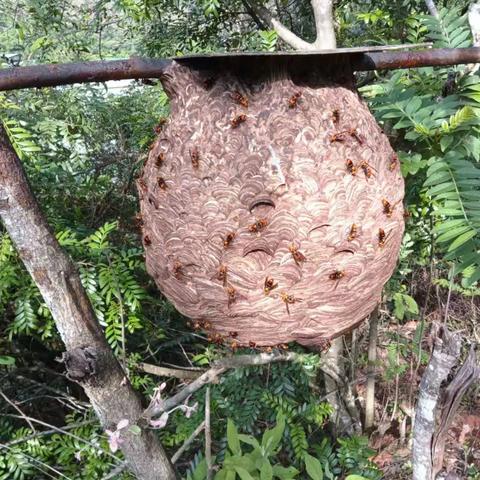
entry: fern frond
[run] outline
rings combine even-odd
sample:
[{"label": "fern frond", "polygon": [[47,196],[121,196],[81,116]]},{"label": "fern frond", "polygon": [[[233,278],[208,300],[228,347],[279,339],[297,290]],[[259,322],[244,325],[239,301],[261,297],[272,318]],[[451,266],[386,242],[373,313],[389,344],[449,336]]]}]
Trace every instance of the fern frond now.
[{"label": "fern frond", "polygon": [[470,162],[460,157],[457,152],[448,152],[443,159],[435,159],[429,168],[427,174],[427,179],[424,184],[428,189],[428,193],[435,205],[436,227],[437,241],[447,252],[446,259],[453,260],[464,269],[470,266],[480,266],[479,236],[480,230],[480,191],[477,187],[480,183],[480,169]]},{"label": "fern frond", "polygon": [[2,121],[2,123],[16,153],[21,160],[25,160],[32,153],[41,151],[41,148],[34,142],[33,135],[18,121],[13,119]]},{"label": "fern frond", "polygon": [[424,25],[428,28],[429,32],[428,36],[434,41],[434,46],[438,48],[461,48],[471,46],[472,42],[470,29],[468,27],[466,15],[461,15],[461,10],[457,7],[452,8],[441,8],[439,11],[439,17],[425,16],[422,18]]}]

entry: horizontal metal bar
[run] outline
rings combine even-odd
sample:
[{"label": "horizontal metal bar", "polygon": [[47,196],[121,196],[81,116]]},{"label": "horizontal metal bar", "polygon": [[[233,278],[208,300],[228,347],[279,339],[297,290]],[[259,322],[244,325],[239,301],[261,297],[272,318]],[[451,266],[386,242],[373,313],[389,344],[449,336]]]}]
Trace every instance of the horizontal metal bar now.
[{"label": "horizontal metal bar", "polygon": [[8,68],[0,70],[0,91],[20,89],[25,88],[48,87],[77,83],[100,82],[111,80],[152,78],[159,78],[172,60],[134,57],[124,60],[82,62],[78,63],[52,64]]},{"label": "horizontal metal bar", "polygon": [[446,66],[459,64],[480,63],[480,47],[472,47],[470,48],[448,49],[434,49],[418,51],[398,52],[370,52],[359,55],[352,55],[351,63],[354,70],[357,71],[380,70],[385,69],[389,70],[396,69],[414,68],[432,66]]},{"label": "horizontal metal bar", "polygon": [[[34,88],[63,85],[75,83],[102,82],[110,80],[152,78],[160,78],[169,64],[176,59],[154,59],[134,57],[124,60],[84,62],[80,63],[52,64],[23,67],[17,67],[0,70],[0,91],[28,88]],[[433,49],[404,52],[388,51],[382,52],[357,49],[350,51],[302,53],[302,57],[310,62],[322,62],[322,57],[335,55],[349,57],[353,70],[360,71],[424,67],[429,66],[442,66],[472,63],[480,63],[480,47],[458,49]],[[206,65],[210,62],[218,66],[223,60],[227,61],[232,56],[226,55],[214,56],[179,57],[178,60],[184,64],[195,63],[201,58]],[[278,57],[284,60],[290,55],[293,59],[300,56],[295,52],[270,53],[271,57]],[[242,60],[246,64],[259,56],[254,53],[247,53]],[[243,54],[234,54],[235,58],[240,59]],[[267,55],[262,54],[262,59]]]}]

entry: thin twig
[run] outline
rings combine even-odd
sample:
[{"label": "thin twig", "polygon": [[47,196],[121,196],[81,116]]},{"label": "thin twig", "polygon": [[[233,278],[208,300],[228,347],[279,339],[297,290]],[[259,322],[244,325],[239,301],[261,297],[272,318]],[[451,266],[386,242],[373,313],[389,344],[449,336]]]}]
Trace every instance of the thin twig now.
[{"label": "thin twig", "polygon": [[[38,431],[35,433],[3,444],[3,447],[0,447],[0,449],[4,447],[11,447],[28,441],[36,438],[49,435],[53,433],[59,433],[57,429],[50,429],[48,430]],[[63,433],[68,430],[80,427],[91,424],[96,423],[96,420],[88,420],[88,421],[67,425],[62,428]]]},{"label": "thin twig", "polygon": [[448,318],[448,314],[451,297],[452,290],[454,281],[453,268],[453,266],[452,266],[449,273],[450,280],[449,282],[449,286],[446,304],[445,306],[445,310],[443,322],[444,326],[446,323]]},{"label": "thin twig", "polygon": [[[100,448],[96,445],[81,437],[66,431],[66,429],[55,426],[32,417],[27,417],[30,421],[49,428],[54,431],[71,437],[92,447],[97,450]],[[106,450],[101,450],[104,454],[109,456],[118,461],[118,458],[113,454]],[[4,414],[1,416],[5,416],[13,418],[21,418],[25,420],[24,416],[9,414]],[[0,444],[0,450],[5,447],[6,449],[8,444]]]},{"label": "thin twig", "polygon": [[0,390],[0,396],[17,411],[20,415],[28,424],[33,432],[36,433],[36,430],[33,424],[30,420],[28,416],[26,416],[22,410],[12,401],[4,394],[2,390]]},{"label": "thin twig", "polygon": [[189,437],[187,438],[183,444],[172,457],[171,460],[172,464],[175,464],[181,456],[191,444],[198,435],[202,432],[205,427],[205,421],[202,421],[199,425]]},{"label": "thin twig", "polygon": [[117,478],[117,477],[121,472],[127,468],[127,464],[128,463],[124,462],[118,465],[105,476],[102,480],[109,480]]}]

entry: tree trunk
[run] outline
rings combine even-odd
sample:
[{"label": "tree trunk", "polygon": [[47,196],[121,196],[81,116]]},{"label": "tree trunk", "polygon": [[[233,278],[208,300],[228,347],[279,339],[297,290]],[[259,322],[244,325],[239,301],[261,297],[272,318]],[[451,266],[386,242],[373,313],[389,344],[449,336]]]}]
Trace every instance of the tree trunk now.
[{"label": "tree trunk", "polygon": [[458,335],[451,334],[445,327],[439,327],[435,337],[434,349],[428,366],[422,378],[419,391],[419,397],[416,412],[413,433],[413,447],[412,451],[413,461],[413,480],[433,480],[433,469],[432,446],[436,423],[435,418],[436,410],[440,395],[441,384],[446,380],[451,370],[457,362],[460,353],[461,339]]},{"label": "tree trunk", "polygon": [[[106,341],[72,260],[62,250],[48,224],[31,190],[20,162],[9,141],[4,128],[0,124],[0,215],[19,255],[40,291],[52,315],[66,348],[64,358],[69,378],[81,384],[104,428],[115,430],[119,420],[128,419],[130,425],[136,424],[143,412],[139,398],[126,378],[125,374]],[[144,429],[137,436],[125,429],[121,437],[121,448],[131,470],[140,480],[175,479],[176,475],[169,460],[155,435],[152,431]]]}]

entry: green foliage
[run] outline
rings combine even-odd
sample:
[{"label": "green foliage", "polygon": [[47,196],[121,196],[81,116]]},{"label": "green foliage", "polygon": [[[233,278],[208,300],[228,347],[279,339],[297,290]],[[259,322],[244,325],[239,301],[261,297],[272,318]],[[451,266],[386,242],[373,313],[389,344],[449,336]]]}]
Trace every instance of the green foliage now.
[{"label": "green foliage", "polygon": [[[139,238],[131,223],[137,207],[134,180],[154,136],[153,127],[168,114],[168,101],[160,85],[143,86],[135,81],[115,91],[108,85],[87,85],[0,94],[0,116],[59,242],[74,258],[82,281],[111,346],[122,361],[135,388],[150,396],[159,380],[138,370],[138,362],[207,365],[226,352],[185,329],[183,319],[160,296],[145,273]],[[480,278],[478,187],[480,87],[478,75],[466,74],[464,67],[408,70],[377,77],[377,81],[362,91],[398,151],[407,185],[406,203],[411,216],[403,242],[399,266],[386,291],[387,305],[399,323],[418,318],[420,300],[410,286],[411,277],[434,262],[439,266],[438,286],[466,296],[479,295],[475,283]],[[244,12],[244,1],[199,0],[172,2],[165,0],[72,1],[4,0],[0,8],[0,44],[6,53],[21,52],[21,64],[126,57],[138,53],[158,57],[202,51],[243,50],[273,51],[285,47],[268,25],[260,25]],[[212,387],[212,430],[216,464],[233,478],[315,478],[356,480],[381,477],[364,438],[332,440],[324,428],[332,409],[310,389],[319,365],[318,355],[304,355],[300,364],[283,364],[231,371]],[[0,451],[0,479],[78,478],[101,479],[121,460],[112,456],[91,412],[62,398],[54,407],[37,410],[28,401],[31,387],[2,385],[2,390],[23,402],[21,407],[48,418],[55,411],[55,424],[64,424],[69,430],[34,437],[24,423],[8,417],[0,419],[0,442],[11,446]],[[46,305],[22,265],[8,235],[0,225],[0,370],[7,375],[39,365],[54,371],[63,348]],[[467,1],[444,4],[438,20],[427,16],[423,0],[361,2],[341,0],[335,4],[339,46],[434,41],[436,46],[468,46],[471,40],[465,16]],[[403,373],[413,353],[425,361],[421,348],[423,323],[412,341],[392,333],[387,350],[385,376],[388,381]],[[177,409],[159,436],[168,450],[175,451],[203,420],[204,391],[194,395],[201,407],[188,419]],[[315,34],[310,2],[276,2],[274,15],[303,38],[313,41]],[[185,476],[192,480],[204,480],[207,471],[200,436],[185,455]],[[62,377],[57,389],[78,396],[78,391]],[[117,479],[132,478],[124,471]],[[43,400],[45,391],[34,391]],[[462,284],[453,281],[460,273]],[[471,479],[478,473],[471,467]]]},{"label": "green foliage", "polygon": [[[277,463],[272,464],[273,459],[278,449],[285,427],[285,420],[282,415],[278,415],[276,426],[265,431],[260,442],[251,436],[239,434],[233,422],[228,419],[227,429],[228,451],[223,462],[222,468],[215,475],[215,480],[225,480],[238,478],[242,480],[263,480],[276,478],[282,480],[287,480],[296,478],[298,471],[293,467],[286,468]],[[248,445],[253,448],[247,453],[243,452],[242,444]]]},{"label": "green foliage", "polygon": [[339,464],[349,472],[349,473],[362,476],[368,479],[377,480],[382,478],[381,472],[375,464],[368,459],[374,455],[375,451],[368,447],[368,439],[365,437],[359,437],[355,436],[348,439],[339,439],[338,441],[340,445],[338,452]]},{"label": "green foliage", "polygon": [[[99,480],[112,470],[112,462],[117,460],[109,451],[106,441],[98,424],[87,418],[83,418],[78,415],[68,415],[66,419],[66,430],[62,433],[53,433],[49,435],[36,436],[30,428],[16,428],[12,434],[12,425],[8,422],[0,423],[0,441],[4,444],[4,438],[8,438],[7,448],[3,448],[0,452],[0,480],[34,480],[48,478],[54,474],[56,478],[70,478],[75,479],[86,478],[94,480]],[[119,473],[116,479],[125,480],[132,478],[128,473]]]},{"label": "green foliage", "polygon": [[462,15],[459,7],[440,8],[438,18],[429,15],[422,18],[424,24],[427,28],[429,32],[427,37],[434,41],[437,48],[461,48],[471,46],[472,41],[471,36],[471,32],[467,23],[467,14]]},{"label": "green foliage", "polygon": [[[404,175],[414,175],[413,183],[423,180],[418,191],[421,199],[434,217],[434,227],[430,234],[435,236],[438,247],[444,254],[443,261],[455,263],[455,274],[463,274],[463,286],[468,287],[480,280],[480,218],[478,185],[480,173],[477,163],[480,159],[480,133],[477,127],[479,114],[478,84],[480,79],[477,75],[463,76],[463,67],[456,67],[457,73],[452,70],[439,69],[425,68],[415,72],[403,71],[394,72],[386,82],[363,88],[363,92],[368,97],[379,120],[404,140],[403,151],[400,156]],[[459,8],[441,9],[439,19],[427,16],[420,17],[422,24],[428,31],[422,31],[440,47],[457,47],[470,45],[470,32],[465,16],[461,14]],[[398,296],[395,300],[398,313],[403,317],[401,303]],[[411,23],[418,29],[419,23]]]},{"label": "green foliage", "polygon": [[398,292],[393,295],[394,309],[394,314],[399,320],[403,320],[406,315],[417,315],[419,312],[418,306],[414,298],[409,295],[402,293]]},{"label": "green foliage", "polygon": [[272,52],[275,51],[278,38],[278,37],[277,33],[273,30],[263,30],[265,31],[260,31],[259,34],[261,38],[261,50],[268,51]]},{"label": "green foliage", "polygon": [[[336,453],[333,447],[326,438],[320,444],[315,446],[315,455],[304,452],[302,464],[295,466],[284,467],[278,460],[283,457],[283,450],[281,446],[282,439],[286,433],[287,421],[283,414],[279,413],[276,418],[276,425],[264,431],[260,441],[252,435],[241,434],[230,418],[227,423],[227,451],[215,476],[215,480],[238,479],[256,480],[277,479],[286,480],[303,478],[314,480],[337,480],[342,473],[349,478],[355,479],[376,480],[381,478],[381,473],[375,465],[368,458],[375,452],[367,446],[367,439],[363,437],[356,437],[339,441],[340,445]],[[206,480],[206,460],[198,453],[187,474],[187,480]]]}]

